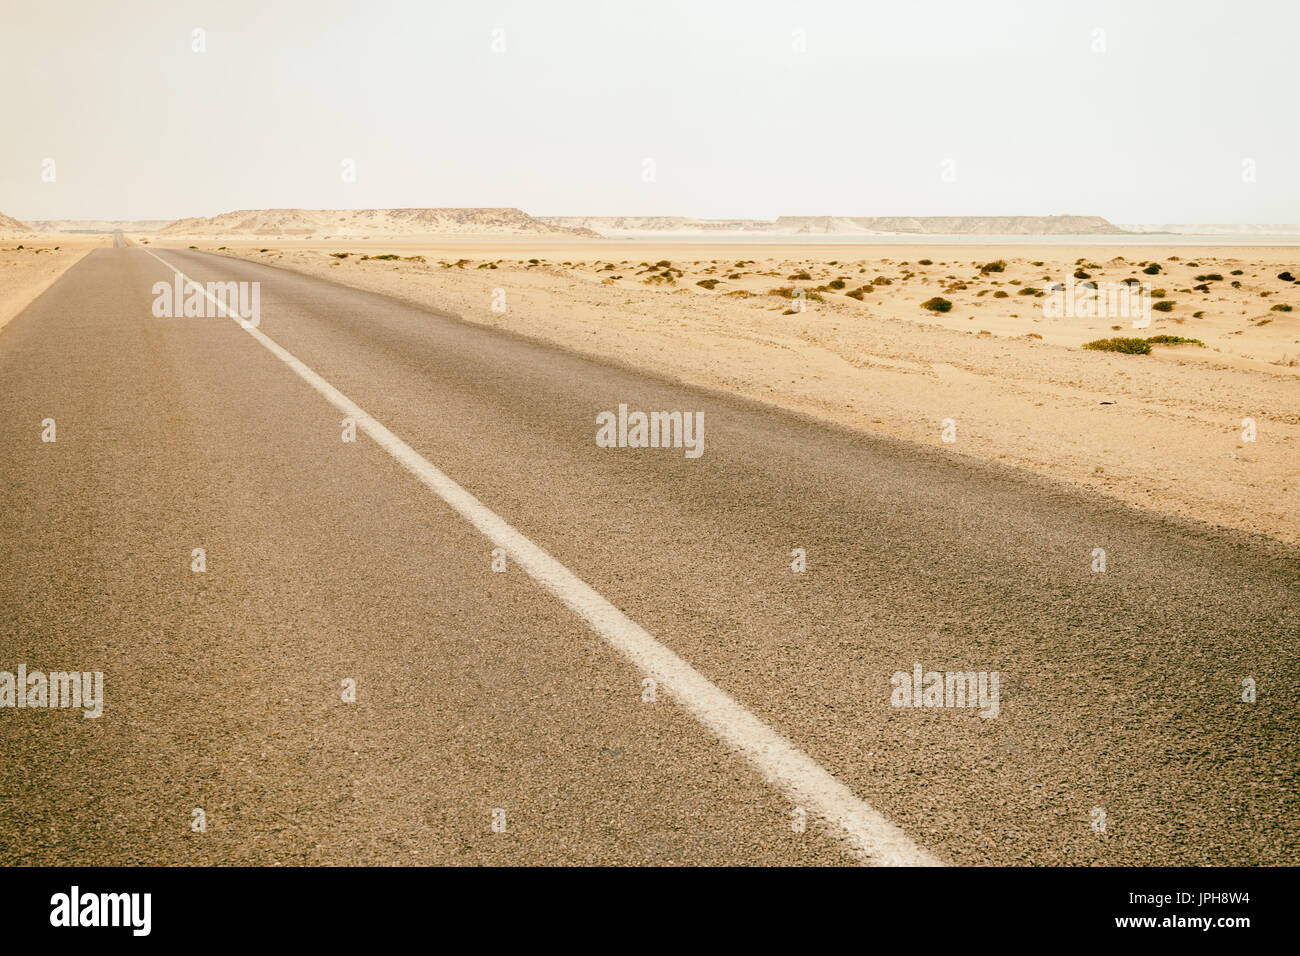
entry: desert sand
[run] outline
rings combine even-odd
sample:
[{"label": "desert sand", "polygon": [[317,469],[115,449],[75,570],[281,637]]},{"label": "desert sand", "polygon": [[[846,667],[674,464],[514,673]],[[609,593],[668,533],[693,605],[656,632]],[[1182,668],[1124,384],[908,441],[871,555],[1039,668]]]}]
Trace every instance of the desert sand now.
[{"label": "desert sand", "polygon": [[[1277,277],[1296,270],[1297,250],[1288,247],[1060,246],[714,244],[520,239],[304,243],[234,240],[190,245],[327,278],[703,386],[723,390],[852,427],[1034,471],[1142,508],[1300,542],[1296,503],[1300,480],[1300,313],[1273,309],[1300,303],[1300,285]],[[1110,318],[1046,318],[1038,291],[1084,267],[1096,280],[1151,279],[1175,305],[1139,331]],[[1083,343],[1104,337],[1174,335],[1205,344],[1154,345],[1149,355],[1084,350]],[[953,303],[947,313],[928,312],[921,304],[937,296]],[[943,420],[955,424],[955,442],[942,444]],[[156,247],[180,243],[158,235],[143,238]],[[1003,272],[980,271],[997,259],[1006,262]],[[1255,441],[1246,440],[1244,420],[1253,419]],[[803,312],[789,289],[805,290]],[[1143,262],[1161,266],[1158,275],[1147,276]],[[504,293],[505,312],[492,310]]]}]

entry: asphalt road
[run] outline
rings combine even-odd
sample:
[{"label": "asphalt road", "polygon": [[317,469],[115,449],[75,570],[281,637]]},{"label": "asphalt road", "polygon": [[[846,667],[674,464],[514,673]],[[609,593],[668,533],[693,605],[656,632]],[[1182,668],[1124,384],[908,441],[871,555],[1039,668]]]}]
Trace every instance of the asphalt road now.
[{"label": "asphalt road", "polygon": [[[491,540],[364,428],[345,443],[339,407],[231,318],[155,318],[153,285],[174,275],[144,248],[93,251],[0,333],[0,671],[103,671],[104,711],[97,720],[69,710],[0,708],[0,864],[547,863],[834,864],[936,860],[956,864],[1275,864],[1300,862],[1300,553],[1270,541],[1146,515],[1019,472],[973,463],[938,443],[928,448],[865,436],[670,382],[287,271],[188,250],[152,250],[197,282],[260,282],[260,331],[598,594],[742,713],[717,712],[704,692],[665,686],[650,701],[636,661],[513,555],[494,573]],[[705,451],[597,447],[596,415],[618,408],[703,412]],[[906,837],[874,854],[803,797],[804,764],[787,774],[757,728],[776,735],[872,815]],[[999,673],[997,716],[981,717],[976,707],[891,707],[891,675],[914,670]],[[806,551],[807,571],[792,571],[793,549]],[[206,571],[192,571],[193,549],[205,549]],[[1106,572],[1094,572],[1094,548],[1106,549]],[[1257,699],[1243,702],[1243,678],[1254,679]]]}]

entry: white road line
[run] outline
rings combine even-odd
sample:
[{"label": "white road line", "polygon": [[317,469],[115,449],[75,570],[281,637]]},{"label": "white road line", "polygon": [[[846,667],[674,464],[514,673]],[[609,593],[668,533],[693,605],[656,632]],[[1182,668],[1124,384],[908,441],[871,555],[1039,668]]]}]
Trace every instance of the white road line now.
[{"label": "white road line", "polygon": [[[728,695],[549,555],[259,329],[240,324],[254,338],[343,413],[426,486],[460,514],[543,587],[587,622],[601,637],[646,674],[725,744],[741,752],[766,780],[811,815],[820,818],[856,859],[874,865],[942,865],[938,859],[921,847],[807,755]],[[146,252],[201,291],[227,318],[240,319],[196,282],[146,248]]]}]

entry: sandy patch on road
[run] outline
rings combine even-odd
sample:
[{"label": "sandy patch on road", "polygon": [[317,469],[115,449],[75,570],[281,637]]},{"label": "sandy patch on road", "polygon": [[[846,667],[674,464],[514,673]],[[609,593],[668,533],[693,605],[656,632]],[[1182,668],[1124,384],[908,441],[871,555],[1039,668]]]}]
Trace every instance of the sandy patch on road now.
[{"label": "sandy patch on road", "polygon": [[[944,419],[956,424],[954,451],[1031,470],[1139,506],[1300,543],[1300,285],[1278,274],[1300,272],[1300,250],[1285,247],[1025,246],[886,246],[448,240],[439,242],[330,243],[204,242],[197,246],[316,275],[657,372],[865,430],[928,444],[941,444]],[[1127,318],[1047,317],[1045,289],[1071,279],[1077,269],[1102,282],[1149,281],[1171,311],[1152,313],[1151,327],[1135,330]],[[1205,345],[1154,346],[1149,356],[1084,350],[1082,343],[1108,336],[1199,338]],[[935,296],[953,303],[945,314],[921,308]],[[794,312],[798,302],[778,288],[803,289],[805,308]],[[1253,419],[1256,441],[1244,440],[1245,419]],[[1000,259],[1004,271],[980,271]]]},{"label": "sandy patch on road", "polygon": [[71,240],[63,236],[44,236],[0,243],[0,329],[21,312],[73,265],[97,246],[111,245],[111,237],[96,238],[78,237]]}]

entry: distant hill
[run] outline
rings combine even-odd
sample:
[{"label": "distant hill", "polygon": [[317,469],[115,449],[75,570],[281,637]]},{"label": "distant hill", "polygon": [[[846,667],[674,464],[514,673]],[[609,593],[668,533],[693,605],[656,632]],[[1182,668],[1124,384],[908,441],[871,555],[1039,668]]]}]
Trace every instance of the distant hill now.
[{"label": "distant hill", "polygon": [[24,238],[33,234],[35,230],[27,225],[0,212],[0,238]]},{"label": "distant hill", "polygon": [[685,217],[538,217],[541,222],[560,227],[589,229],[606,236],[658,232],[715,234],[724,233],[766,233],[774,236],[819,235],[1075,235],[1124,234],[1124,230],[1101,217],[1061,215],[1057,216],[943,217],[878,217],[782,216],[773,221],[759,220],[693,219]]},{"label": "distant hill", "polygon": [[158,235],[214,238],[248,236],[271,238],[350,238],[455,235],[520,236],[599,236],[589,230],[545,224],[514,208],[407,208],[401,209],[333,210],[277,209],[235,211],[208,218],[181,219],[158,231]]},{"label": "distant hill", "polygon": [[1300,224],[1136,224],[1123,226],[1128,230],[1140,233],[1216,236],[1294,236],[1300,233]]},{"label": "distant hill", "polygon": [[174,220],[144,220],[120,221],[87,219],[89,220],[53,220],[33,221],[29,224],[34,230],[44,233],[91,233],[100,234],[118,232],[156,232],[170,224]]}]

